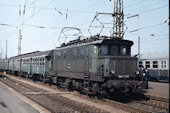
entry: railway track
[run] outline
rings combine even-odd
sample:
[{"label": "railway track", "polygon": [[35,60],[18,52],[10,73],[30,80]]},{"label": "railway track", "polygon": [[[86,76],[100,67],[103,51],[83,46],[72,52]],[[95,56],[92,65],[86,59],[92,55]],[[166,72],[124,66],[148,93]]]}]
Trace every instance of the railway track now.
[{"label": "railway track", "polygon": [[7,77],[2,77],[1,76],[0,81],[12,88],[21,93],[27,97],[31,99],[39,104],[50,111],[50,112],[54,113],[63,112],[69,112],[76,113],[74,112],[81,113],[87,113],[91,112],[96,113],[101,112],[101,113],[103,112],[99,110],[94,108],[83,105],[81,105],[72,101],[71,101],[66,98],[60,96],[60,94],[51,93],[35,87],[33,87],[27,84],[17,81],[14,80]]},{"label": "railway track", "polygon": [[[68,99],[63,97],[58,94],[51,93],[38,88],[33,87],[27,84],[20,82],[13,81],[13,80],[9,78],[4,80],[4,77],[3,80],[1,78],[0,80],[3,82],[6,84],[11,87],[14,87],[14,89],[20,92],[38,103],[48,109],[52,112],[55,113],[56,111],[59,112],[99,112],[105,112],[98,109],[96,109],[96,108],[78,104]],[[148,95],[148,96],[140,94],[136,94],[128,95],[128,97],[120,97],[113,100],[104,99],[102,100],[91,98],[84,96],[78,94],[77,96],[82,96],[82,98],[88,99],[93,101],[97,103],[100,103],[104,105],[108,105],[117,108],[122,109],[129,112],[146,113],[168,113],[169,111],[169,100],[163,98],[153,97]],[[64,92],[62,93],[66,93],[68,92],[63,90]]]},{"label": "railway track", "polygon": [[127,98],[123,97],[119,97],[122,99],[118,99],[114,101],[112,100],[105,100],[109,103],[112,104],[117,107],[120,108],[124,108],[124,110],[127,110],[131,112],[146,113],[169,113],[169,99],[167,99],[159,97],[155,97],[147,95],[137,94],[131,94],[133,95],[129,95],[128,98],[126,97]]}]

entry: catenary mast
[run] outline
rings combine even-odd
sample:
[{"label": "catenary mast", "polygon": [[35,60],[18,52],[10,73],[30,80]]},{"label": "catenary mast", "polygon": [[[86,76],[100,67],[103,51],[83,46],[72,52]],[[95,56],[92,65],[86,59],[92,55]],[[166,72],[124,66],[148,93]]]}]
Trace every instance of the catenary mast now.
[{"label": "catenary mast", "polygon": [[114,0],[114,5],[113,20],[113,37],[115,37],[122,38],[123,40],[124,32],[124,19],[123,4],[123,0]]}]

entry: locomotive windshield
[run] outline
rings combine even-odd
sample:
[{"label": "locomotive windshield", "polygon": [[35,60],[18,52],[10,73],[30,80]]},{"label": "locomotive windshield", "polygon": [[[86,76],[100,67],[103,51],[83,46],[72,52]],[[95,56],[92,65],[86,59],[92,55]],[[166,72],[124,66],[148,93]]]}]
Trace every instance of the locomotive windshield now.
[{"label": "locomotive windshield", "polygon": [[100,45],[99,50],[99,55],[103,56],[106,55],[110,55],[114,56],[119,55],[126,56],[130,56],[130,47],[126,46],[111,45],[102,44],[104,45]]}]

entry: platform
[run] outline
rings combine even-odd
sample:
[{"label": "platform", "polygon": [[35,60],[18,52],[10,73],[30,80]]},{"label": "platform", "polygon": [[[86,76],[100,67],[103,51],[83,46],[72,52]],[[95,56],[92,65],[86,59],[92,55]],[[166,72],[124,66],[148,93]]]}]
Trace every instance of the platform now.
[{"label": "platform", "polygon": [[165,98],[169,98],[169,83],[154,82],[148,82],[149,86],[149,89],[142,89],[144,90],[144,94],[148,95],[161,97]]},{"label": "platform", "polygon": [[27,103],[17,96],[17,94],[16,94],[9,89],[1,82],[0,83],[0,113],[39,113],[39,111],[38,111]]}]

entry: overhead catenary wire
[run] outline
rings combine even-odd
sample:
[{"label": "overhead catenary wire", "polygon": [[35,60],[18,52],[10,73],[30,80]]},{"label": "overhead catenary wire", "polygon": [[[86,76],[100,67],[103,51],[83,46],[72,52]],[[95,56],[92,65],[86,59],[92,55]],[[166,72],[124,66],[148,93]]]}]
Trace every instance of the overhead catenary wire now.
[{"label": "overhead catenary wire", "polygon": [[[43,25],[42,26],[40,22],[39,24],[41,25],[35,25],[35,23],[32,23],[28,21],[27,23],[23,24],[24,25],[30,27],[28,26],[32,27],[31,26],[36,28],[40,28],[39,32],[40,31],[42,31],[44,29],[59,29],[55,32],[56,34],[52,34],[55,36],[53,37],[57,37],[57,32],[57,31],[61,28],[57,26],[59,25],[55,25],[54,27],[50,27],[45,24]],[[85,13],[90,14],[90,13],[92,14],[97,12],[93,12],[89,11],[90,12],[83,10],[80,9],[72,10],[68,8],[69,13],[74,13],[76,14],[74,15],[78,15],[75,13],[80,13],[80,14]],[[79,23],[80,24],[76,26],[78,27],[82,26],[86,25],[92,21],[86,22],[84,20],[88,21],[86,20],[88,19],[84,19],[83,21]],[[63,9],[63,10],[59,8],[56,7],[56,9],[62,13],[63,15],[63,17],[66,13],[67,9]],[[153,28],[151,24],[151,26],[152,27],[148,26],[145,27],[149,27],[147,28],[143,27],[141,27],[142,30],[145,29],[151,28],[150,29],[157,27],[162,26],[160,25],[154,27]],[[55,8],[55,7],[50,9],[50,8],[47,7],[43,9],[48,10],[52,10],[56,11]],[[26,6],[27,10],[29,8],[33,8],[31,9],[35,8],[33,6],[29,6],[29,4],[27,4]],[[48,40],[48,37],[52,38],[50,36],[51,33],[45,33],[47,34],[46,36]],[[44,7],[35,7],[36,11],[39,9],[43,8]],[[72,15],[70,14],[69,15],[67,19],[67,20],[70,19],[71,19]],[[134,3],[130,4],[131,6],[132,4],[132,6],[126,7],[128,8],[133,6]],[[21,6],[22,10],[24,8],[24,4],[22,5]],[[35,14],[36,12],[31,15],[31,16]],[[16,7],[17,6],[18,8],[18,5],[14,6]],[[30,15],[26,15],[27,17]],[[95,6],[94,4],[92,7]],[[64,19],[61,20],[65,21]],[[45,14],[45,12],[42,13]],[[87,26],[83,27],[85,28]],[[36,5],[38,6],[38,4]],[[144,14],[143,12],[142,14]],[[36,14],[35,16],[37,16]],[[38,16],[40,16],[39,14]],[[64,26],[64,23],[63,24]]]},{"label": "overhead catenary wire", "polygon": [[138,1],[134,3],[124,7],[125,9],[130,7],[133,6],[134,6],[141,3],[145,1],[146,0],[140,0],[142,1]]},{"label": "overhead catenary wire", "polygon": [[161,4],[159,3],[163,1],[164,0],[160,0],[158,1],[157,1],[153,3],[145,5],[142,5],[142,7],[139,7],[132,10],[132,9],[125,8],[127,12],[128,11],[130,10],[131,11],[135,11],[141,9],[143,9],[147,7],[153,6],[157,4]]},{"label": "overhead catenary wire", "polygon": [[29,26],[38,28],[45,29],[43,28],[54,29],[62,29],[64,27],[50,27],[44,26],[34,25],[28,24],[24,24],[25,26]]},{"label": "overhead catenary wire", "polygon": [[[53,9],[57,11],[60,15],[63,15],[64,13],[60,11],[67,11],[68,10],[69,12],[80,13],[97,13],[95,12],[91,12],[76,10],[78,9],[74,10],[62,9],[52,8],[43,8],[46,9],[53,10]],[[99,2],[98,2],[89,6],[85,7],[86,8],[88,8],[93,7],[93,6],[98,4],[102,2],[101,1]],[[37,26],[33,25],[34,27],[41,28],[46,28],[48,27],[41,26]],[[49,27],[47,28],[53,28],[51,29],[55,28],[53,29],[58,29],[58,27]],[[32,8],[28,6],[27,8]],[[41,8],[39,7],[34,7],[37,8]],[[83,9],[84,9],[84,8],[80,8]],[[69,18],[70,18],[70,17],[66,17]],[[91,22],[90,20],[89,23]],[[74,16],[70,16],[72,17]],[[28,24],[28,26],[29,26],[29,25]]]},{"label": "overhead catenary wire", "polygon": [[151,13],[149,12],[153,11],[166,7],[170,5],[167,4],[165,5],[164,5],[154,8],[150,9],[137,13],[138,14]]},{"label": "overhead catenary wire", "polygon": [[128,31],[131,33],[136,32],[140,30],[143,30],[148,29],[162,25],[167,25],[165,24],[167,23],[164,22],[160,23],[148,26],[138,28],[138,29],[132,31]]},{"label": "overhead catenary wire", "polygon": [[[27,8],[33,8],[38,9],[42,10],[40,9],[47,10],[57,10],[61,12],[61,11],[65,11],[66,13],[67,9],[55,8],[57,7],[51,8],[37,7],[27,6]],[[80,13],[95,13],[97,12],[88,11],[78,10],[74,10],[68,9],[69,12]],[[4,4],[0,4],[0,6],[9,6],[18,7],[18,5],[10,5]],[[21,5],[20,5],[20,7],[25,7]],[[33,15],[34,15],[34,14],[33,13]]]},{"label": "overhead catenary wire", "polygon": [[39,27],[41,28],[43,27],[37,26],[35,27]]},{"label": "overhead catenary wire", "polygon": [[50,2],[38,11],[35,13],[24,22],[24,24],[28,22],[30,20],[36,15],[37,15],[43,10],[51,4],[54,0],[51,0]]},{"label": "overhead catenary wire", "polygon": [[19,28],[16,26],[4,23],[0,23],[0,25],[5,26],[13,27],[14,28]]}]

